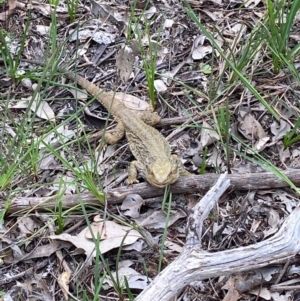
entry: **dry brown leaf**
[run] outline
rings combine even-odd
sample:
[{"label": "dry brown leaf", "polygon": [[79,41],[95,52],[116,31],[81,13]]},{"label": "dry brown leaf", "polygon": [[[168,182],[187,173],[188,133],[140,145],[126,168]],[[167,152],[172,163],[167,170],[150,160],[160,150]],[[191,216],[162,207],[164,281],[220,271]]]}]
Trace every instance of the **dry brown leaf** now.
[{"label": "dry brown leaf", "polygon": [[133,67],[134,66],[135,58],[140,52],[139,45],[137,41],[133,40],[127,45],[125,45],[121,48],[116,57],[116,65],[120,78],[122,81],[124,83],[128,81],[132,73]]},{"label": "dry brown leaf", "polygon": [[53,111],[47,102],[43,100],[41,101],[40,102],[40,97],[39,92],[31,103],[30,109],[39,117],[43,119],[55,122],[55,115]]},{"label": "dry brown leaf", "polygon": [[34,230],[39,228],[37,224],[34,221],[34,220],[27,216],[28,217],[19,217],[18,220],[18,225],[17,223],[20,232],[19,233],[19,238],[26,237],[30,236],[31,235],[36,231]]},{"label": "dry brown leaf", "polygon": [[286,120],[280,119],[280,124],[276,121],[273,122],[270,127],[271,131],[274,136],[272,137],[272,141],[274,142],[279,140],[279,139],[283,138],[285,134],[291,130],[291,128],[290,124],[285,121]]},{"label": "dry brown leaf", "polygon": [[71,276],[71,272],[67,271],[66,271],[59,275],[57,280],[59,285],[61,288],[65,299],[68,300],[69,298],[68,291],[69,293],[69,283]]},{"label": "dry brown leaf", "polygon": [[42,138],[44,143],[40,143],[39,148],[41,149],[46,148],[46,146],[47,144],[52,146],[58,143],[62,144],[67,142],[72,139],[75,135],[75,133],[73,130],[69,130],[67,125],[60,125],[56,130],[56,132],[51,132],[51,134],[47,135],[48,136]]},{"label": "dry brown leaf", "polygon": [[253,145],[253,149],[259,152],[263,150],[267,145],[268,140],[269,142],[270,137],[265,137],[260,139]]},{"label": "dry brown leaf", "polygon": [[[36,247],[30,254],[26,255],[26,260],[40,258],[44,257],[48,257],[58,250],[64,247],[66,247],[65,243],[57,242],[55,241],[48,244]],[[22,258],[17,259],[14,263],[18,262],[25,259],[24,255],[23,254]]]},{"label": "dry brown leaf", "polygon": [[217,132],[205,121],[203,121],[203,124],[201,132],[201,144],[202,148],[212,145],[214,142],[220,140],[220,138]]},{"label": "dry brown leaf", "polygon": [[[138,289],[142,290],[146,288],[148,285],[148,280],[147,276],[140,274],[129,266],[135,264],[129,260],[125,260],[125,261],[120,262],[118,266],[119,268],[118,272],[112,272],[112,278],[114,279],[118,278],[120,285],[124,287],[125,289],[125,276],[127,281],[129,288],[134,289]],[[108,278],[104,281],[109,284],[110,287],[114,287],[114,283],[112,282],[110,277],[106,277]]]},{"label": "dry brown leaf", "polygon": [[229,289],[225,296],[222,300],[223,301],[235,301],[239,300],[241,296],[239,292],[234,288],[229,288]]},{"label": "dry brown leaf", "polygon": [[83,89],[79,89],[74,86],[74,90],[73,88],[68,88],[68,91],[73,95],[75,99],[85,101],[88,99],[88,93]]},{"label": "dry brown leaf", "polygon": [[220,167],[222,163],[222,161],[220,151],[218,147],[214,146],[213,147],[212,152],[210,156],[207,158],[207,162],[209,166]]},{"label": "dry brown leaf", "polygon": [[101,30],[99,30],[97,26],[91,26],[90,24],[89,28],[82,28],[73,32],[70,37],[70,41],[76,41],[78,40],[82,42],[85,41],[90,38],[99,44],[103,44],[108,45],[116,41],[117,35],[116,33],[112,33]]},{"label": "dry brown leaf", "polygon": [[51,169],[50,166],[50,165],[55,164],[55,158],[54,154],[45,154],[41,152],[39,155],[38,169],[41,171],[42,170],[46,170]]},{"label": "dry brown leaf", "polygon": [[254,219],[251,224],[250,232],[255,233],[261,224],[261,221],[260,220],[256,220]]},{"label": "dry brown leaf", "polygon": [[46,36],[44,35],[49,35],[49,34],[51,30],[50,26],[42,25],[38,25],[37,23],[36,28],[36,29],[39,33],[41,35]]},{"label": "dry brown leaf", "polygon": [[8,108],[13,109],[26,109],[28,106],[30,99],[30,98],[25,100],[24,99],[16,102],[17,103],[12,104],[14,103],[9,103],[8,106]]},{"label": "dry brown leaf", "polygon": [[[139,226],[148,228],[149,229],[161,229],[165,228],[166,224],[166,214],[162,211],[152,210],[148,210],[146,214],[140,215],[139,219],[138,217],[135,221]],[[180,210],[173,210],[171,213],[168,223],[168,227],[175,223],[178,219],[186,217],[186,213],[182,210],[178,209]]]},{"label": "dry brown leaf", "polygon": [[[103,254],[113,249],[121,246],[121,244],[125,245],[129,245],[133,243],[137,240],[143,238],[139,232],[129,227],[120,225],[112,221],[105,221],[105,239],[101,240],[100,246],[100,252]],[[52,235],[48,238],[69,241],[77,247],[83,249],[88,257],[91,256],[95,256],[96,254],[94,241],[92,240],[92,236],[90,232],[89,227],[85,227],[77,236],[73,236],[67,233],[63,233],[59,235]],[[103,232],[103,221],[98,223],[94,223],[92,230],[95,238],[99,233]],[[126,238],[123,237],[127,234]]]},{"label": "dry brown leaf", "polygon": [[239,128],[238,128],[241,134],[246,138],[250,140],[254,139],[257,140],[257,139],[266,137],[266,134],[259,122],[249,113],[247,112],[242,111],[241,110],[240,115],[242,117],[240,122],[239,123]]},{"label": "dry brown leaf", "polygon": [[291,213],[293,209],[297,206],[298,202],[298,198],[294,197],[287,192],[283,190],[279,189],[274,190],[276,191],[272,191],[272,199],[276,199],[278,203],[279,199],[281,203],[284,204],[285,207],[288,213]]},{"label": "dry brown leaf", "polygon": [[8,20],[9,16],[13,13],[15,8],[17,4],[17,1],[15,0],[8,0],[8,5],[9,9],[7,11],[0,13],[0,21],[4,21]]},{"label": "dry brown leaf", "polygon": [[104,22],[108,22],[114,25],[118,28],[120,34],[124,31],[126,24],[127,20],[127,16],[125,15],[123,16],[120,14],[118,9],[114,9],[110,6],[106,4],[102,3],[101,4],[93,0],[91,0],[92,7],[91,10],[92,14],[98,17]]},{"label": "dry brown leaf", "polygon": [[157,8],[154,6],[152,6],[144,12],[145,15],[148,20],[152,18],[154,14],[158,13],[157,12]]},{"label": "dry brown leaf", "polygon": [[289,148],[285,148],[282,142],[280,141],[279,140],[276,144],[276,148],[277,147],[280,160],[281,163],[284,164],[285,164],[285,162],[289,159],[291,159],[291,154]]},{"label": "dry brown leaf", "polygon": [[192,58],[195,60],[199,60],[203,58],[207,55],[211,53],[212,53],[213,48],[209,45],[207,46],[198,46],[194,48],[192,54]]},{"label": "dry brown leaf", "polygon": [[222,11],[210,11],[206,9],[203,9],[203,13],[204,12],[214,21],[220,20],[220,19],[224,18],[224,15]]}]

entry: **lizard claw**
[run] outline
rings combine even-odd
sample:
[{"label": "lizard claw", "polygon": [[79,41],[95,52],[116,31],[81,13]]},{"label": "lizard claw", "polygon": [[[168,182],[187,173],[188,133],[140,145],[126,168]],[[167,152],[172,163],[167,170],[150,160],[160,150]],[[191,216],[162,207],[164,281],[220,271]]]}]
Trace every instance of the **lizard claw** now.
[{"label": "lizard claw", "polygon": [[127,187],[131,186],[135,183],[139,183],[139,180],[135,179],[137,178],[128,177],[128,179],[126,181]]}]

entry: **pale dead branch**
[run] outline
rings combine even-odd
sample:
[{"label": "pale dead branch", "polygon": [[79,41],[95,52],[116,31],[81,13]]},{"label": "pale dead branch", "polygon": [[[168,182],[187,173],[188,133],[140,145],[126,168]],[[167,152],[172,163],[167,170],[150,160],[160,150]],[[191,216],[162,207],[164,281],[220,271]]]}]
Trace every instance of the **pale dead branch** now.
[{"label": "pale dead branch", "polygon": [[[230,189],[237,190],[247,190],[264,189],[288,187],[287,183],[270,172],[264,173],[235,174],[227,175],[231,182]],[[145,199],[146,199],[164,195],[164,189],[155,188],[146,183],[142,183],[127,187],[125,186],[108,190],[106,196],[107,203],[112,204],[121,203],[125,196],[131,194],[138,194]],[[218,174],[206,174],[181,178],[171,186],[172,193],[190,193],[203,191],[207,191],[217,180],[219,176]],[[50,197],[17,197],[12,200],[8,213],[32,209],[45,210],[54,209],[57,205],[57,196],[55,195]],[[81,203],[96,205],[101,205],[101,202],[92,193],[84,193],[80,194],[66,195],[60,197],[64,208],[70,208]],[[300,170],[296,169],[281,172],[286,176],[296,185],[300,186]]]},{"label": "pale dead branch", "polygon": [[226,189],[227,182],[223,182],[223,186],[220,186],[220,182],[226,177],[222,178],[199,203],[194,209],[193,215],[189,218],[188,241],[183,253],[157,276],[154,280],[135,300],[152,301],[168,301],[176,295],[186,286],[192,282],[217,277],[224,275],[229,275],[233,273],[247,271],[263,267],[289,258],[297,254],[300,250],[300,208],[296,208],[290,215],[283,224],[280,230],[271,238],[253,245],[214,253],[204,252],[201,248],[200,240],[201,236],[201,226],[199,221],[203,221],[206,217],[220,196]]}]

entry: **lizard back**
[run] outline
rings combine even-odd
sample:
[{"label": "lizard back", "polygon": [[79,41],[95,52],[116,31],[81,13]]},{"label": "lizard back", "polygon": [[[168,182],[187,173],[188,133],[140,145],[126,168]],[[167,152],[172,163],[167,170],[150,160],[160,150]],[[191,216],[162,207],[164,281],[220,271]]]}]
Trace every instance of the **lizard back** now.
[{"label": "lizard back", "polygon": [[114,93],[105,91],[89,81],[73,72],[69,71],[66,74],[70,79],[76,82],[85,89],[92,95],[96,96],[101,103],[118,121],[123,123],[130,148],[134,156],[138,161],[147,163],[148,164],[154,160],[168,160],[171,155],[171,149],[166,139],[155,129],[144,122],[139,118],[119,100],[114,95]]}]

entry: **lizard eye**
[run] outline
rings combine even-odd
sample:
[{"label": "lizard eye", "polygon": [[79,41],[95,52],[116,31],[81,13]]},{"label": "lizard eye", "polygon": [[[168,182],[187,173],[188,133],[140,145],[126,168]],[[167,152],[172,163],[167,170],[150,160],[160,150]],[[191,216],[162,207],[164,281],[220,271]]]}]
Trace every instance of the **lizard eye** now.
[{"label": "lizard eye", "polygon": [[148,164],[147,168],[148,174],[154,175],[153,174],[153,173],[152,169]]}]

